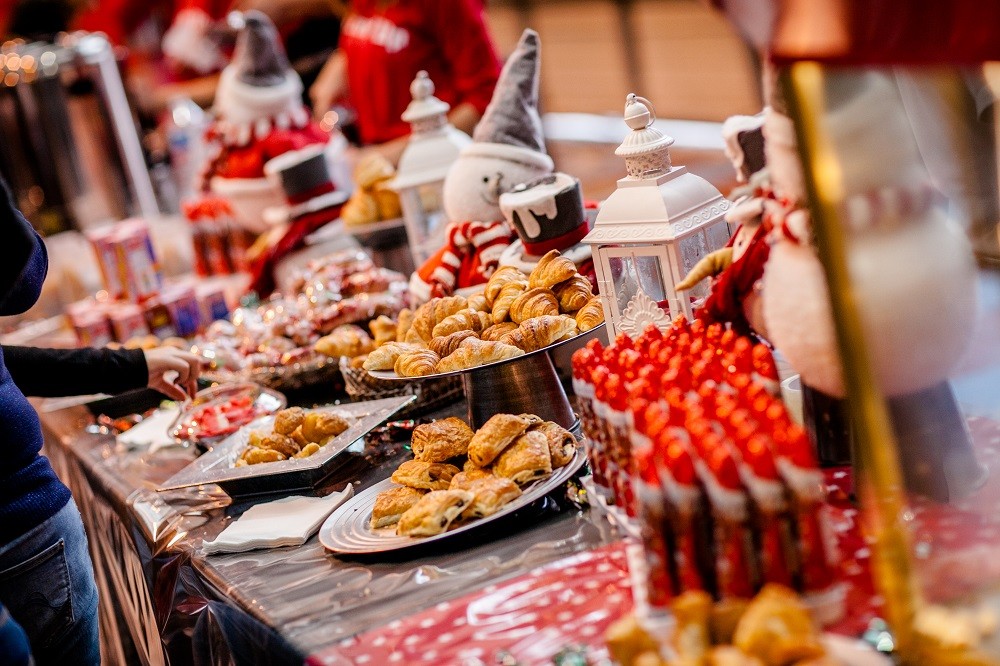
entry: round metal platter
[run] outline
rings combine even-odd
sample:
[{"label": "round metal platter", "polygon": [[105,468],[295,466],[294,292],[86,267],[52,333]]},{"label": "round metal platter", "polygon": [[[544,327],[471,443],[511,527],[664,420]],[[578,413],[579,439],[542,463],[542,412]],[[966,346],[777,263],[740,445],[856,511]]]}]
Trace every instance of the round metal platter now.
[{"label": "round metal platter", "polygon": [[592,329],[581,333],[569,339],[558,341],[546,347],[511,358],[475,366],[470,368],[415,377],[403,377],[398,375],[393,371],[367,371],[371,376],[381,380],[400,381],[417,381],[461,375],[469,372],[491,368],[519,361],[540,354],[549,352],[576,341],[580,342],[582,338],[591,339],[593,333],[601,330],[606,324],[603,322]]},{"label": "round metal platter", "polygon": [[523,488],[521,496],[506,505],[493,515],[462,523],[446,532],[428,537],[413,537],[396,535],[395,526],[372,529],[370,522],[373,505],[378,494],[396,485],[389,478],[359,493],[339,508],[324,522],[319,532],[320,543],[327,549],[335,553],[356,554],[370,554],[392,551],[439,541],[475,528],[522,508],[543,497],[566,482],[580,469],[586,458],[582,446],[578,446],[575,457],[565,466],[556,470],[548,479],[537,481]]}]

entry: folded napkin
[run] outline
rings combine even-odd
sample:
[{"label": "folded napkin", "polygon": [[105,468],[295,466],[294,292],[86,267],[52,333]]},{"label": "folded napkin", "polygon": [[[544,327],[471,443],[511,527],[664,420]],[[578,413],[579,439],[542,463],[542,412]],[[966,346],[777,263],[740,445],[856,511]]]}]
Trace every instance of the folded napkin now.
[{"label": "folded napkin", "polygon": [[231,524],[213,541],[203,543],[205,553],[242,552],[257,549],[301,545],[315,534],[327,517],[353,494],[353,487],[349,484],[343,491],[323,497],[295,496],[257,505],[249,509],[237,520]]},{"label": "folded napkin", "polygon": [[179,406],[159,409],[147,418],[118,436],[118,442],[130,448],[141,448],[150,447],[156,449],[172,445],[176,443],[168,432],[179,416],[181,411]]}]

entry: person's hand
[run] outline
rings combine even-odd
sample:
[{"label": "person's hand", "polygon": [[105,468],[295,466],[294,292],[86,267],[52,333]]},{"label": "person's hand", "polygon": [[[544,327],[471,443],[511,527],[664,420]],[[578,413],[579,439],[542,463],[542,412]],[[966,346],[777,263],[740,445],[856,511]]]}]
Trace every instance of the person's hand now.
[{"label": "person's hand", "polygon": [[159,347],[144,352],[148,371],[148,381],[147,386],[162,393],[175,400],[183,401],[189,397],[193,397],[197,392],[197,381],[201,371],[203,359],[194,354],[169,347]]},{"label": "person's hand", "polygon": [[309,95],[313,108],[314,118],[321,119],[329,111],[333,104],[347,92],[347,81],[346,58],[342,52],[337,51],[332,54],[323,67],[309,90]]}]

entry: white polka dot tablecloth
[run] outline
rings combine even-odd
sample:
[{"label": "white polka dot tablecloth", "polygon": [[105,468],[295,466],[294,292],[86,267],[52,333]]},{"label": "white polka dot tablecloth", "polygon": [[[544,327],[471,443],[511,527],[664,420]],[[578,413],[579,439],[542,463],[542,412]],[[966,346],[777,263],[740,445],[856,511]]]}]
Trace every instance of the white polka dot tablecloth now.
[{"label": "white polka dot tablecloth", "polygon": [[501,584],[490,585],[477,593],[432,607],[424,612],[345,641],[309,658],[309,666],[339,666],[343,664],[435,664],[492,663],[497,651],[507,651],[516,656],[521,664],[551,664],[552,656],[569,645],[588,645],[596,656],[605,654],[603,639],[607,626],[633,609],[624,543],[617,543],[562,560]]}]

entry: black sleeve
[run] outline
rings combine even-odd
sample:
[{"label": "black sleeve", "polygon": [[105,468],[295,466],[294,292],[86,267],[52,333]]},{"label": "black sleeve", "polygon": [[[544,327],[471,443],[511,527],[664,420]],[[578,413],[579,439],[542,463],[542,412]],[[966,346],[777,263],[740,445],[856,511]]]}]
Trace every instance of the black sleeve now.
[{"label": "black sleeve", "polygon": [[39,397],[55,397],[104,393],[115,394],[146,386],[148,379],[148,373],[144,353],[140,350],[82,349],[56,349],[10,346],[2,346],[5,363],[15,383],[25,395]]},{"label": "black sleeve", "polygon": [[0,177],[0,304],[4,303],[16,285],[30,258],[34,249],[35,235],[31,226],[15,207],[12,196],[5,181]]}]

